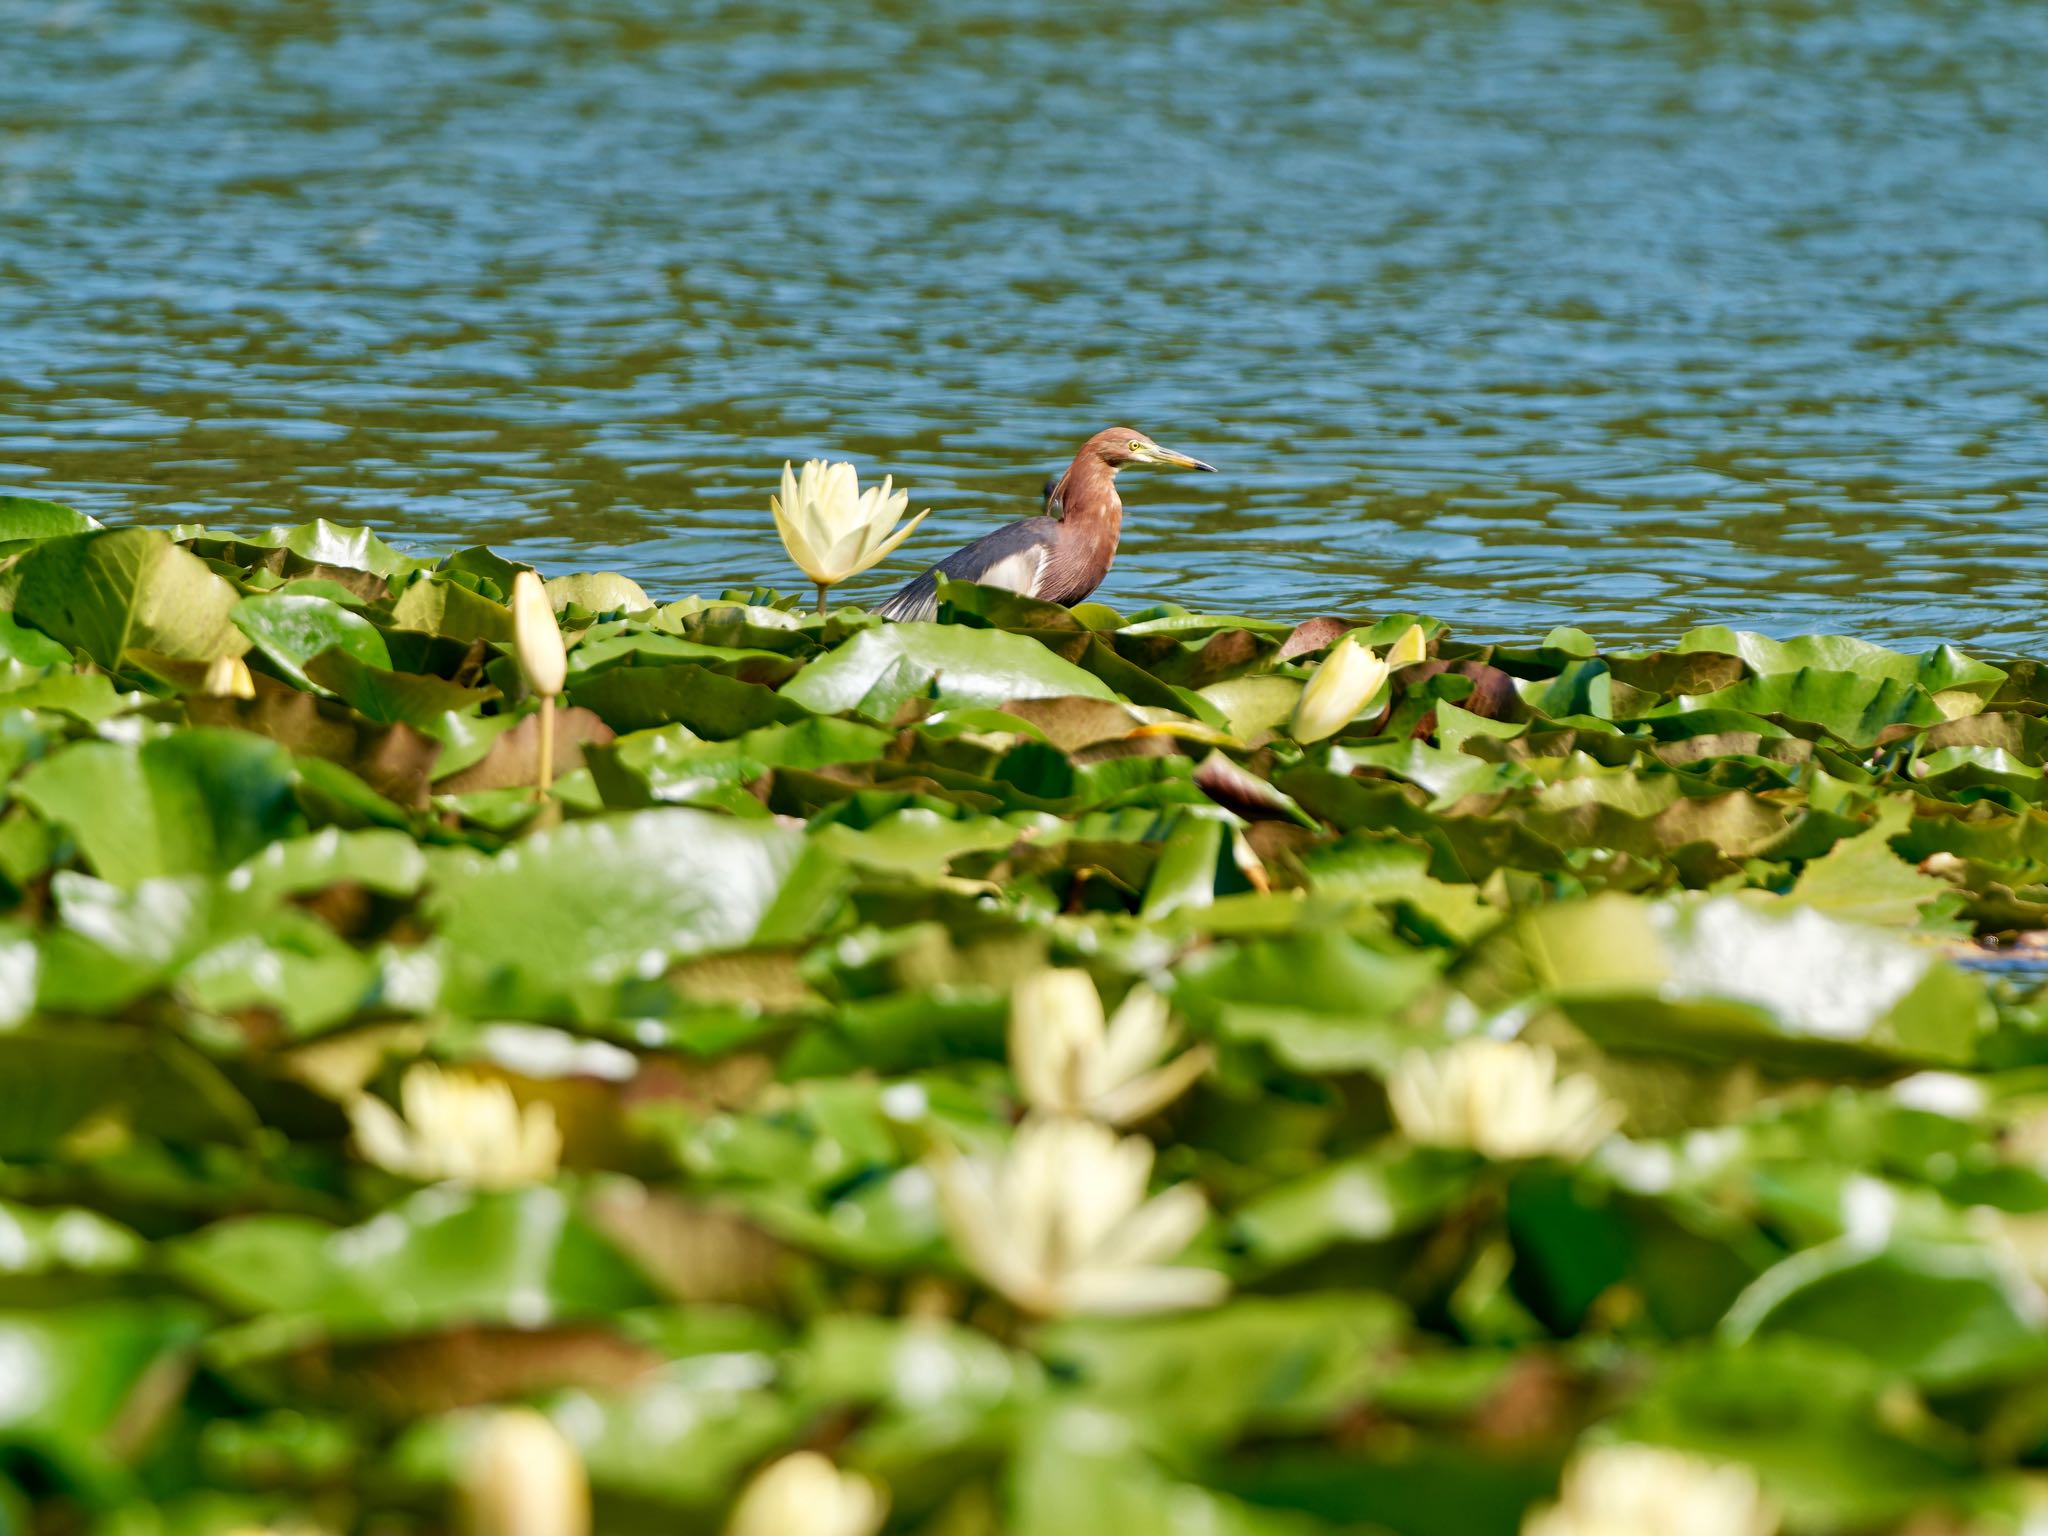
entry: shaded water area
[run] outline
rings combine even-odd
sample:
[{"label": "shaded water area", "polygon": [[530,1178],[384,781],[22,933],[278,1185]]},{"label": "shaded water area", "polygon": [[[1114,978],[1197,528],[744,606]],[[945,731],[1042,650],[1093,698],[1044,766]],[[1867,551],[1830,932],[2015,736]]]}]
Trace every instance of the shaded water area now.
[{"label": "shaded water area", "polygon": [[2048,553],[2048,7],[2010,3],[1531,0],[1399,4],[892,0],[882,5],[535,0],[0,0],[0,483],[112,517],[249,527],[326,515],[432,549],[486,541],[558,568],[625,568],[661,595],[791,579],[765,514],[781,459],[828,452],[896,473],[935,514],[911,547],[928,557],[1031,507],[1041,478],[1096,426],[1127,421],[1225,468],[1217,477],[1126,476],[1127,544],[1102,596],[1268,613],[1419,608],[1480,636],[1578,622],[1611,641],[1668,636],[1695,622],[2038,647]]}]

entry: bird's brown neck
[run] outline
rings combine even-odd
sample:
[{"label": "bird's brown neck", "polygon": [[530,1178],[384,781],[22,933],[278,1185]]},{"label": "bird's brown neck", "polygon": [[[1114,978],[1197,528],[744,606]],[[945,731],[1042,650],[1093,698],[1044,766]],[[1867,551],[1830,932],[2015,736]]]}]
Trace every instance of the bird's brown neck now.
[{"label": "bird's brown neck", "polygon": [[[1116,469],[1086,449],[1070,465],[1057,488],[1062,526],[1059,543],[1062,547],[1062,564],[1083,596],[1094,588],[1113,562],[1120,534],[1122,506],[1114,485]],[[1057,599],[1077,602],[1078,595]]]},{"label": "bird's brown neck", "polygon": [[1114,485],[1116,470],[1091,453],[1084,453],[1073,462],[1060,480],[1057,492],[1063,521],[1088,530],[1105,529],[1110,542],[1114,544],[1121,521],[1121,502]]}]

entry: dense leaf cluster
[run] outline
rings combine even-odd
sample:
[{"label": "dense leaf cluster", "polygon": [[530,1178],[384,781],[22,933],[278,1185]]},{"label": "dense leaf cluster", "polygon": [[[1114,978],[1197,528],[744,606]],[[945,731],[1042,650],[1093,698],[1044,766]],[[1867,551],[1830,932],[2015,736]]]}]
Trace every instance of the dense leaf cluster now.
[{"label": "dense leaf cluster", "polygon": [[[555,790],[536,798],[537,716],[511,655],[511,563],[480,548],[428,562],[325,523],[255,536],[94,526],[59,507],[0,500],[0,1527],[194,1535],[258,1526],[437,1531],[480,1409],[532,1401],[582,1449],[606,1532],[715,1531],[750,1469],[806,1445],[887,1485],[893,1530],[944,1536],[1512,1534],[1589,1437],[1665,1444],[1755,1468],[1792,1532],[2014,1530],[2048,1433],[2048,1041],[2014,939],[2048,916],[2048,680],[2040,665],[1704,629],[1662,652],[1606,652],[1572,629],[1527,646],[1460,643],[1438,628],[1363,718],[1306,750],[1285,734],[1304,676],[1345,625],[1046,605],[952,585],[938,624],[892,626],[755,592],[658,604],[620,576],[550,583],[570,647]],[[1230,1277],[1220,1307],[1136,1318],[1023,1316],[964,1264],[934,1195],[934,1157],[1001,1151],[1021,1113],[1005,1040],[1011,987],[1049,964],[1087,968],[1111,1002],[1144,981],[1215,1058],[1199,1086],[1144,1124],[1162,1182],[1192,1182],[1214,1213],[1186,1260]],[[1480,1034],[1545,1043],[1625,1112],[1620,1131],[1586,1158],[1510,1157],[1403,1135],[1385,1085],[1414,1056]],[[464,1064],[556,1117],[563,1170],[542,1182],[417,1184],[366,1158],[350,1111],[423,1059]],[[246,662],[254,696],[219,686],[221,656]],[[1363,631],[1383,649],[1415,621],[1392,615]]]}]

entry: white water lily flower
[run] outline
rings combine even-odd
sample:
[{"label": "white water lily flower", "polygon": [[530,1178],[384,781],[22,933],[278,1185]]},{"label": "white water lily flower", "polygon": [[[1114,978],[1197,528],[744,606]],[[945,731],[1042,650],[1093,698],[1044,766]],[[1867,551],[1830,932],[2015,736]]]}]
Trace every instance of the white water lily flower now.
[{"label": "white water lily flower", "polygon": [[566,679],[566,650],[552,603],[540,578],[532,570],[522,570],[515,575],[511,599],[516,657],[528,689],[536,695],[549,699],[562,693]]},{"label": "white water lily flower", "polygon": [[876,1482],[854,1473],[843,1472],[822,1454],[805,1450],[781,1458],[759,1473],[743,1492],[727,1525],[727,1536],[872,1536],[880,1529],[888,1509],[888,1496]]},{"label": "white water lily flower", "polygon": [[1469,1148],[1497,1161],[1550,1156],[1571,1160],[1583,1157],[1618,1127],[1622,1114],[1593,1079],[1579,1074],[1559,1079],[1554,1051],[1517,1041],[1471,1039],[1440,1053],[1409,1052],[1387,1083],[1392,1112],[1403,1133],[1419,1144]]},{"label": "white water lily flower", "polygon": [[1626,1444],[1599,1447],[1577,1454],[1565,1469],[1559,1502],[1527,1517],[1522,1536],[1776,1536],[1781,1517],[1748,1468],[1662,1448]]},{"label": "white water lily flower", "polygon": [[891,534],[908,505],[908,492],[892,491],[892,476],[861,493],[852,463],[811,460],[804,465],[800,476],[785,462],[779,497],[771,497],[771,510],[787,553],[819,589],[819,611],[823,613],[827,589],[877,564],[903,542],[930,513],[927,508]]},{"label": "white water lily flower", "polygon": [[1295,708],[1289,733],[1297,742],[1308,743],[1327,738],[1354,719],[1382,688],[1391,670],[1386,661],[1358,640],[1355,634],[1348,633],[1338,640],[1306,683]]},{"label": "white water lily flower", "polygon": [[542,1102],[522,1106],[505,1082],[462,1070],[445,1070],[429,1062],[409,1067],[400,1084],[402,1116],[374,1096],[360,1095],[347,1107],[357,1147],[367,1160],[395,1174],[423,1182],[457,1181],[487,1188],[503,1188],[550,1179],[558,1170],[563,1141],[551,1106]]},{"label": "white water lily flower", "polygon": [[1001,1162],[955,1156],[942,1159],[935,1169],[943,1212],[958,1254],[992,1287],[1032,1315],[1133,1314],[1207,1306],[1223,1300],[1228,1280],[1215,1271],[1170,1265],[1206,1222],[1206,1201],[1195,1186],[1183,1183],[1147,1201],[1154,1150],[1142,1137],[1122,1138],[1094,1121],[1032,1116],[1024,1120]]},{"label": "white water lily flower", "polygon": [[1179,1037],[1165,1000],[1145,986],[1134,988],[1108,1021],[1094,982],[1085,971],[1055,968],[1028,976],[1013,988],[1007,1052],[1020,1089],[1030,1108],[1050,1113],[1083,1116],[1118,1127],[1146,1118],[1180,1096],[1207,1070],[1214,1054],[1206,1044],[1189,1050],[1163,1066],[1158,1063]]},{"label": "white water lily flower", "polygon": [[468,1450],[457,1481],[464,1536],[587,1536],[591,1522],[589,1483],[579,1451],[547,1417],[530,1409],[507,1409],[491,1413]]}]

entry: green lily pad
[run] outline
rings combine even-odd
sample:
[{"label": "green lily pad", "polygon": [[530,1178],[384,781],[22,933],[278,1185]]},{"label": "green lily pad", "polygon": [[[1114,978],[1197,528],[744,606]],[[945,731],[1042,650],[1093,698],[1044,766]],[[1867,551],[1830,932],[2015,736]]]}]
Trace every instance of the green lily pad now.
[{"label": "green lily pad", "polygon": [[17,619],[84,653],[104,669],[117,669],[126,650],[135,649],[198,662],[244,653],[249,643],[230,621],[238,596],[233,587],[198,558],[155,529],[123,528],[48,538],[36,544],[0,577],[0,605],[9,608]]}]

